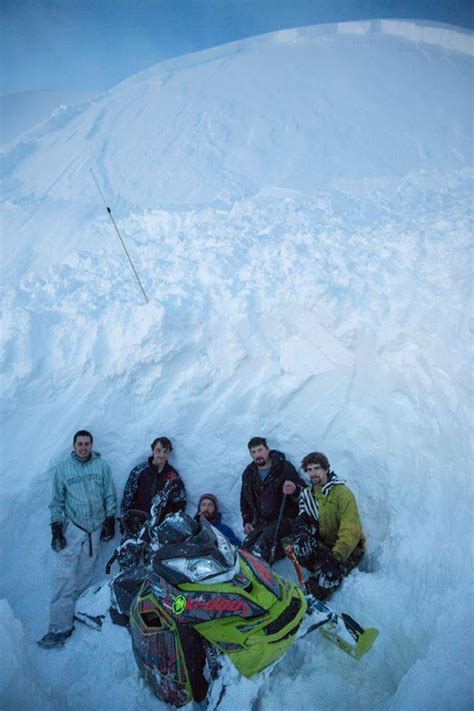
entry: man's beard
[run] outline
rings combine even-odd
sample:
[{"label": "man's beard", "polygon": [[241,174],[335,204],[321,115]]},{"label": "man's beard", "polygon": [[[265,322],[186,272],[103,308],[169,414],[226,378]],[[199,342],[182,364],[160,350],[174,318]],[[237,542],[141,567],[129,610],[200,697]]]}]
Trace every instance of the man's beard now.
[{"label": "man's beard", "polygon": [[205,517],[208,521],[212,521],[214,519],[215,515],[216,514],[212,514],[206,511],[207,512],[200,512],[200,516],[201,516]]},{"label": "man's beard", "polygon": [[268,464],[264,458],[262,457],[260,457],[256,459],[255,462],[257,465],[257,466],[262,467],[266,466]]}]

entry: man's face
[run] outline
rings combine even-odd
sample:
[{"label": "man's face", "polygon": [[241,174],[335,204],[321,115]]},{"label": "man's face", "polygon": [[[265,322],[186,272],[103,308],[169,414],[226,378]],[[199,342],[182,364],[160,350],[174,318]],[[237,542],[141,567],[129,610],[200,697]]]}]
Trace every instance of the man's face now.
[{"label": "man's face", "polygon": [[270,465],[270,449],[262,445],[258,445],[249,449],[251,457],[258,467],[264,468]]},{"label": "man's face", "polygon": [[212,500],[205,498],[201,500],[199,507],[199,514],[204,516],[208,520],[213,518],[216,513],[216,508]]},{"label": "man's face", "polygon": [[159,441],[155,446],[153,450],[153,464],[158,466],[163,464],[166,462],[169,452],[169,450],[164,447]]},{"label": "man's face", "polygon": [[322,468],[320,464],[311,463],[306,466],[306,471],[313,485],[324,486],[328,480],[328,470]]},{"label": "man's face", "polygon": [[86,436],[78,436],[74,444],[74,450],[77,456],[82,460],[86,460],[91,456],[92,444],[90,437]]}]

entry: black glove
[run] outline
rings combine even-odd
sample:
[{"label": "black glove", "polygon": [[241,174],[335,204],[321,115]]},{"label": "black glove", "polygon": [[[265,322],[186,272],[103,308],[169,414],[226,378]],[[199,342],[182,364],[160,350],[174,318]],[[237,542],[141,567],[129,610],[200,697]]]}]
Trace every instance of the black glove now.
[{"label": "black glove", "polygon": [[341,561],[330,553],[327,553],[325,557],[321,562],[321,572],[319,578],[319,586],[326,589],[330,589],[338,587],[343,576],[341,565]]},{"label": "black glove", "polygon": [[308,531],[300,531],[295,534],[293,545],[294,551],[298,560],[304,560],[310,558],[313,554],[315,550],[316,546],[316,542]]},{"label": "black glove", "polygon": [[107,541],[111,540],[114,536],[115,532],[115,516],[108,516],[105,520],[101,534],[100,539],[103,541]]},{"label": "black glove", "polygon": [[128,569],[138,566],[142,555],[147,547],[144,541],[138,538],[131,538],[126,540],[117,548],[117,558],[119,566],[121,570]]},{"label": "black glove", "polygon": [[301,514],[296,520],[294,524],[294,536],[293,545],[294,551],[299,561],[304,565],[310,562],[315,555],[317,547],[318,531],[317,524],[305,514]]},{"label": "black glove", "polygon": [[55,522],[51,524],[52,533],[52,537],[51,546],[54,552],[58,552],[64,549],[68,545],[63,535],[62,526],[61,522]]}]

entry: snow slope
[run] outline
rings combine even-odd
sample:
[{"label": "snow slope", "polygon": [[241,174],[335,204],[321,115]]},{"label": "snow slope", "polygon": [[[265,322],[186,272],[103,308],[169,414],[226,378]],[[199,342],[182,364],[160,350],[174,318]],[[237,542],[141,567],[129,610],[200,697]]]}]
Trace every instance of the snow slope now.
[{"label": "snow slope", "polygon": [[53,113],[58,110],[63,111],[65,106],[73,106],[90,100],[97,92],[85,91],[38,90],[34,91],[0,92],[0,145],[9,143],[38,124],[50,118]]},{"label": "snow slope", "polygon": [[[334,606],[380,628],[381,635],[369,657],[357,664],[317,637],[303,640],[268,679],[243,680],[221,708],[292,709],[296,697],[308,709],[440,710],[467,711],[474,705],[472,625],[472,331],[471,250],[472,214],[472,35],[448,27],[380,20],[278,32],[162,63],[133,77],[85,106],[65,110],[2,151],[3,317],[1,330],[3,423],[0,524],[3,545],[0,616],[2,626],[0,694],[6,709],[161,709],[139,681],[126,633],[108,625],[101,634],[80,628],[61,653],[45,653],[33,643],[45,629],[51,563],[48,526],[49,466],[69,452],[71,434],[81,426],[93,430],[98,448],[112,465],[118,492],[155,435],[167,434],[176,446],[173,461],[186,481],[192,511],[202,490],[213,490],[223,501],[227,522],[239,528],[238,499],[248,437],[263,433],[296,464],[311,449],[326,451],[337,474],[347,479],[359,502],[368,541],[367,559],[334,599]],[[95,173],[130,250],[151,303],[145,305],[89,172]]]}]

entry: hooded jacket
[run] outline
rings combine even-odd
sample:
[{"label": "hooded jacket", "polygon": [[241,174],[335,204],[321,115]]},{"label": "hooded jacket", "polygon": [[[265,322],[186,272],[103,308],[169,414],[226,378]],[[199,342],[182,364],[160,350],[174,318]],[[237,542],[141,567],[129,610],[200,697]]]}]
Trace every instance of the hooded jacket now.
[{"label": "hooded jacket", "polygon": [[98,452],[93,451],[89,460],[80,460],[73,451],[68,459],[58,465],[52,470],[53,476],[52,498],[49,506],[51,514],[51,523],[63,522],[66,517],[85,531],[91,533],[103,525],[105,518],[115,516],[116,502],[115,492],[110,468]]},{"label": "hooded jacket", "polygon": [[[254,527],[270,523],[278,519],[279,512],[283,494],[282,489],[284,481],[289,480],[295,483],[299,489],[307,484],[300,478],[294,466],[286,460],[285,454],[275,450],[270,451],[271,464],[269,473],[262,482],[257,464],[253,462],[248,465],[242,475],[242,484],[240,502],[243,524],[251,523]],[[298,513],[298,504],[293,498],[287,497],[287,503],[285,509],[285,518],[295,518]]]}]

